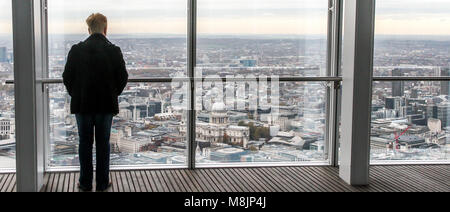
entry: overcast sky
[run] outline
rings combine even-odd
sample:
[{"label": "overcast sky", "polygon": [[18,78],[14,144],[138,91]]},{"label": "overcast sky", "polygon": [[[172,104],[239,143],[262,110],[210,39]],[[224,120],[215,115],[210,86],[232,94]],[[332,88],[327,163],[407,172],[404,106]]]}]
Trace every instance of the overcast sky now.
[{"label": "overcast sky", "polygon": [[[208,34],[325,34],[327,22],[327,0],[198,0],[198,32]],[[135,33],[155,33],[186,34],[186,15],[187,5],[186,0],[54,0],[48,0],[49,8],[49,32],[54,33],[86,33],[86,27],[84,21],[91,12],[101,12],[108,16],[110,24],[110,33],[116,34]],[[377,0],[377,9],[376,34],[382,34],[446,35],[450,35],[450,0]],[[0,0],[0,33],[7,33],[11,31],[11,0]]]}]

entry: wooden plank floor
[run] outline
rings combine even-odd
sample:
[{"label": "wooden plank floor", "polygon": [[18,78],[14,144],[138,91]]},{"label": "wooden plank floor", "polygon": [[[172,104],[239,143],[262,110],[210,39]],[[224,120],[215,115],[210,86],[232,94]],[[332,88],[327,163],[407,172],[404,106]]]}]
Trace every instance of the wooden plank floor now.
[{"label": "wooden plank floor", "polygon": [[[371,166],[371,182],[370,186],[354,187],[349,186],[338,177],[338,168],[328,167],[286,167],[264,168],[236,168],[187,170],[183,169],[173,170],[153,170],[119,171],[111,172],[112,187],[110,192],[417,192],[450,192],[450,165],[422,165],[408,166]],[[45,185],[41,191],[50,192],[78,192],[76,185],[79,174],[75,172],[63,173],[49,173],[44,176]],[[15,174],[1,174],[0,179],[0,192],[15,192]]]}]

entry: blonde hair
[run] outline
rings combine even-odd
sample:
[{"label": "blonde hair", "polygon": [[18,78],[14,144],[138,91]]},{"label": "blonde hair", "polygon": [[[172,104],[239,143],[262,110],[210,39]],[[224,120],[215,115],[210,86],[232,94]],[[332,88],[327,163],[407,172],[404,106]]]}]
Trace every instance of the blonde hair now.
[{"label": "blonde hair", "polygon": [[100,13],[93,13],[95,14],[91,14],[86,20],[86,22],[88,26],[91,33],[103,33],[104,31],[107,26],[107,17]]}]

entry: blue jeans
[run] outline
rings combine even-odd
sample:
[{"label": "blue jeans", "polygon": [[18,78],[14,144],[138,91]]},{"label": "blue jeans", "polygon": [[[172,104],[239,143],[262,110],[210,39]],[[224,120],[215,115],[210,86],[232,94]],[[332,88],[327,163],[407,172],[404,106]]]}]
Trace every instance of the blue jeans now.
[{"label": "blue jeans", "polygon": [[106,189],[109,183],[110,147],[110,137],[113,115],[111,114],[76,114],[76,118],[78,127],[79,139],[79,147],[80,175],[79,182],[84,188],[92,189],[93,173],[93,150],[94,136],[95,134],[96,148],[96,188],[102,190]]}]

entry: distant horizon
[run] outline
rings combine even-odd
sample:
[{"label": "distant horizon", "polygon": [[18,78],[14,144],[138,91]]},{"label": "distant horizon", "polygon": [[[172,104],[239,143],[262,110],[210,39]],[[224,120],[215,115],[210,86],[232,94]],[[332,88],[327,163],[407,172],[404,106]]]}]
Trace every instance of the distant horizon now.
[{"label": "distant horizon", "polygon": [[[200,35],[204,34],[233,35],[239,34],[264,35],[327,35],[328,23],[328,0],[198,0],[197,29]],[[161,32],[174,35],[183,35],[187,30],[187,0],[154,0],[150,2],[145,0],[115,0],[113,4],[108,0],[84,1],[86,0],[74,1],[52,0],[48,2],[48,31],[53,33],[83,33],[87,31],[84,19],[93,12],[102,12],[110,19],[110,33],[115,34],[125,34],[120,32],[141,33],[145,34]],[[450,0],[429,0],[426,5],[420,0],[378,0],[376,7],[376,18],[375,31],[377,35],[390,36],[441,36],[445,38],[450,35]],[[11,10],[7,9],[0,12],[0,32],[11,32]],[[11,1],[0,1],[0,8],[11,8]]]},{"label": "distant horizon", "polygon": [[[305,38],[309,38],[313,37],[318,38],[325,38],[328,36],[325,34],[243,34],[236,34],[228,33],[230,34],[222,33],[224,34],[202,33],[197,33],[197,36],[216,37],[252,37],[265,38],[263,37],[284,38],[294,38],[298,37]],[[383,39],[390,38],[409,38],[414,40],[429,39],[443,39],[445,38],[450,40],[450,34],[446,35],[412,34],[375,34],[375,38],[379,37]],[[106,36],[128,36],[132,37],[149,36],[157,38],[166,38],[170,36],[174,37],[179,38],[187,37],[187,34],[169,33],[110,33]],[[49,35],[66,36],[89,36],[89,33],[49,33]],[[0,33],[0,36],[12,36],[11,33]]]}]

